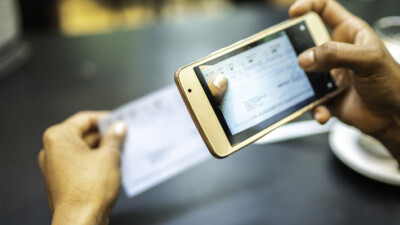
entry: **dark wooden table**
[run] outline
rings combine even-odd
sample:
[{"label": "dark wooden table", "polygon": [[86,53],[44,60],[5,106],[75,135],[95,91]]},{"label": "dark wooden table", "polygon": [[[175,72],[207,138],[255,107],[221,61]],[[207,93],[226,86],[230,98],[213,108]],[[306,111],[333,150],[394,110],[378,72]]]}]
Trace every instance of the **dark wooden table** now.
[{"label": "dark wooden table", "polygon": [[[88,109],[112,109],[145,94],[172,83],[174,71],[181,66],[287,18],[287,13],[256,6],[242,8],[218,19],[212,20],[201,18],[178,24],[161,24],[138,30],[102,35],[74,38],[68,38],[52,34],[36,33],[27,33],[26,38],[32,46],[33,53],[29,62],[10,77],[0,81],[0,224],[49,224],[50,220],[43,181],[37,162],[37,155],[42,146],[41,137],[44,130],[51,125],[59,122],[77,111]],[[253,145],[224,160],[211,159],[152,189],[132,199],[128,199],[122,191],[111,217],[111,224],[398,224],[400,220],[400,189],[370,180],[350,170],[334,157],[330,150],[326,134],[262,146]],[[369,23],[385,15],[400,13],[398,1],[376,1],[362,4],[356,1],[346,4]]]}]

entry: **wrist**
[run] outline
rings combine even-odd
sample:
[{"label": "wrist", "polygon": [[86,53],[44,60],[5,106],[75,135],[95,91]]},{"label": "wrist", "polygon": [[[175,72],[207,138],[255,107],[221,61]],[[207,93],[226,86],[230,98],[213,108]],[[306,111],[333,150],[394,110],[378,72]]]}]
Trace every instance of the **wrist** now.
[{"label": "wrist", "polygon": [[55,207],[52,219],[52,225],[65,224],[88,225],[104,225],[108,224],[108,213],[103,209],[99,206],[94,204],[79,204],[69,205],[66,204]]},{"label": "wrist", "polygon": [[400,121],[395,121],[395,123],[391,126],[377,138],[389,151],[393,157],[397,160],[398,163],[400,163]]}]

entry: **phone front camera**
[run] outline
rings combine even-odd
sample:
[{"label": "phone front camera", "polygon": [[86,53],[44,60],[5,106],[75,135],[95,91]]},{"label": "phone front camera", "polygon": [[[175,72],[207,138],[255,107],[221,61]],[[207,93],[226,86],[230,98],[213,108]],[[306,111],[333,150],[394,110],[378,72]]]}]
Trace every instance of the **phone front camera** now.
[{"label": "phone front camera", "polygon": [[333,88],[333,85],[330,81],[328,84],[327,82],[327,86],[329,89]]}]

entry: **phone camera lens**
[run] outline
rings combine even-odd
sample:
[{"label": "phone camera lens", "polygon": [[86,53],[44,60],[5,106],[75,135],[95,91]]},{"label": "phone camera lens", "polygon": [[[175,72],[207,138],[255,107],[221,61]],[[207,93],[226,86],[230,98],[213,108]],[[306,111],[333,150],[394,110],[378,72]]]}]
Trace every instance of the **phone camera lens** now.
[{"label": "phone camera lens", "polygon": [[193,91],[190,89],[188,89],[188,92],[191,93]]}]

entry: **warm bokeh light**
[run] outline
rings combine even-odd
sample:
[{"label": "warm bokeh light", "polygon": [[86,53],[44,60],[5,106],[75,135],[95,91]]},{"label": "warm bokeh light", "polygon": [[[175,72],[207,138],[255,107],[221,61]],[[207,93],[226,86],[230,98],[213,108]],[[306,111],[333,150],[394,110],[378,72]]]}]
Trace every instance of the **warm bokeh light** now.
[{"label": "warm bokeh light", "polygon": [[80,35],[98,33],[104,33],[116,30],[132,29],[145,26],[159,20],[166,21],[180,21],[194,14],[200,14],[204,17],[211,17],[216,16],[223,11],[227,10],[232,7],[232,3],[227,0],[204,0],[200,1],[186,0],[152,1],[144,1],[140,2],[130,1],[125,1],[117,7],[113,7],[95,0],[63,0],[58,4],[60,29],[65,35]]}]

